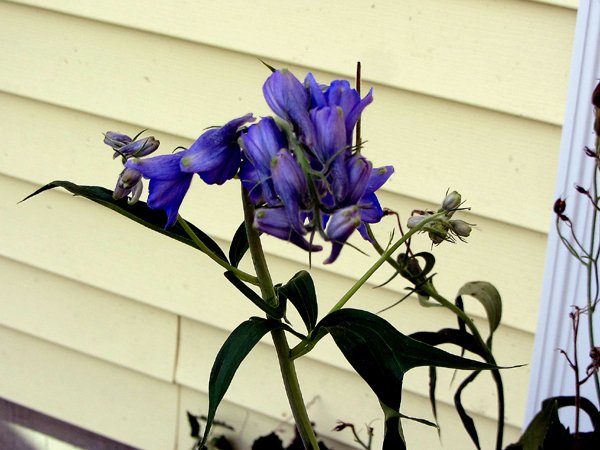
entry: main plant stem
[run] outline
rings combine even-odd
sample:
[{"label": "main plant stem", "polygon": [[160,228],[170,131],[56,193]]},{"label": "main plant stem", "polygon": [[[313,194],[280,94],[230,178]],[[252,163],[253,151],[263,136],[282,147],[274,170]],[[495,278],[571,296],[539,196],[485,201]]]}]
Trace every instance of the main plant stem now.
[{"label": "main plant stem", "polygon": [[[276,328],[271,334],[278,358],[283,381],[288,399],[297,428],[305,449],[320,450],[305,406],[293,360],[290,356],[290,348],[284,330]],[[263,300],[273,306],[277,307],[277,299],[258,232],[253,228],[254,209],[249,199],[248,192],[242,187],[242,197],[245,226],[249,244],[249,248],[261,291]]]}]

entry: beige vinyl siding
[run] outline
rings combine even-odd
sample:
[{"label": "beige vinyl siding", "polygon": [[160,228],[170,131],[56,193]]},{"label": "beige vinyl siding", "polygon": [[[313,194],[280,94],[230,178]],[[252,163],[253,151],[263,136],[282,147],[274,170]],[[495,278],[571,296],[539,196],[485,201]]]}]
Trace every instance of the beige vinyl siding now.
[{"label": "beige vinyl siding", "polygon": [[[450,298],[466,280],[490,280],[504,297],[504,320],[495,342],[499,363],[509,365],[530,362],[566,89],[576,3],[568,1],[485,1],[481,0],[336,2],[253,2],[251,9],[246,2],[85,2],[64,0],[0,2],[0,112],[3,143],[0,153],[0,278],[1,284],[0,316],[6,360],[0,380],[0,396],[143,448],[189,448],[185,409],[205,414],[207,381],[213,357],[231,329],[258,311],[241,300],[216,267],[202,255],[65,192],[52,191],[20,205],[15,202],[54,178],[113,187],[121,165],[101,142],[102,132],[110,129],[133,134],[145,127],[161,140],[162,152],[190,144],[204,128],[250,112],[269,114],[259,89],[268,73],[257,56],[278,67],[289,67],[301,78],[309,69],[322,81],[352,75],[356,59],[363,61],[364,87],[374,86],[375,101],[365,113],[363,129],[368,155],[377,164],[395,164],[396,172],[380,197],[383,205],[398,211],[405,220],[412,208],[434,207],[448,188],[459,190],[474,209],[468,220],[478,224],[468,243],[434,249],[438,264],[436,284]],[[318,432],[353,447],[351,435],[330,432],[337,418],[362,424],[381,417],[377,401],[328,340],[298,366]],[[239,441],[246,443],[278,426],[288,410],[271,345],[265,339],[245,361],[217,416],[235,425]],[[219,188],[202,185],[196,180],[180,212],[215,238],[224,249],[242,219],[236,182]],[[351,285],[354,277],[374,261],[346,248],[334,266],[322,266],[323,255],[312,256],[322,315]],[[423,308],[411,299],[383,315],[406,333],[452,325],[454,321],[443,311]],[[485,448],[493,446],[495,404],[490,377],[483,377],[467,396]],[[440,373],[439,392],[443,448],[469,448],[469,441],[453,410],[449,373]],[[509,443],[521,425],[528,381],[528,368],[505,370]],[[308,265],[307,255],[283,242],[268,238],[264,241],[276,280],[283,281]],[[403,296],[405,284],[398,280],[378,290],[370,289],[390,276],[384,270],[349,305],[377,311]],[[431,418],[424,370],[407,376],[403,413]],[[406,423],[408,441],[423,448],[440,448],[436,432],[423,426]],[[47,372],[56,387],[40,393],[41,374]],[[394,223],[387,218],[377,231],[384,241]],[[469,302],[468,306],[479,321],[484,311]],[[148,424],[138,415],[159,409]],[[153,429],[149,436],[139,432],[141,424]],[[428,250],[425,238],[413,244]]]}]

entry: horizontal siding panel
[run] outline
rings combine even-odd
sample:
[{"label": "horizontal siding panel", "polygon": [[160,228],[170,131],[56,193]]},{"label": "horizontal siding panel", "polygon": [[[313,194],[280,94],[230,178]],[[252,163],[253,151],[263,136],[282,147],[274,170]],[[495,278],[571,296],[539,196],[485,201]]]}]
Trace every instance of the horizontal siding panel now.
[{"label": "horizontal siding panel", "polygon": [[[298,373],[306,403],[310,403],[309,414],[324,436],[336,438],[348,444],[352,442],[352,436],[335,434],[330,430],[337,420],[349,421],[358,424],[373,423],[376,430],[375,449],[381,445],[381,411],[375,396],[358,376],[345,369],[336,368],[309,358],[302,358],[297,361]],[[230,402],[276,417],[287,413],[289,408],[280,379],[276,356],[270,345],[258,344],[239,368],[226,396]],[[200,324],[185,320],[182,324],[182,343],[177,381],[185,386],[205,393],[209,374],[203,361],[212,360],[226,336],[210,331]],[[441,423],[444,443],[452,442],[451,448],[469,448],[469,438],[459,424],[454,407],[440,401],[438,412]],[[427,396],[417,395],[407,388],[403,395],[403,413],[413,416],[432,418]],[[433,430],[413,426],[406,421],[406,434],[408,442],[419,442],[419,448],[441,448],[437,435]],[[495,434],[495,423],[486,417],[476,416],[482,442],[493,442]],[[507,441],[518,435],[518,428],[508,425]],[[426,378],[421,377],[420,381],[423,385],[427,384]],[[445,385],[445,378],[439,385],[441,391]]]},{"label": "horizontal siding panel", "polygon": [[[195,319],[207,317],[229,329],[255,312],[251,304],[223,310],[222,303],[239,304],[239,293],[223,280],[221,268],[208,262],[205,256],[182,244],[175,243],[84,199],[75,199],[58,191],[51,191],[18,206],[12,203],[34,190],[35,186],[0,176],[0,185],[5,193],[2,209],[6,218],[0,225],[0,230],[7,238],[0,248],[0,255],[35,266],[90,285]],[[472,244],[441,247],[434,252],[438,257],[440,274],[435,279],[440,291],[451,298],[465,282],[480,279],[489,280],[497,285],[505,300],[504,324],[533,333],[537,314],[538,280],[541,276],[543,252],[543,238],[537,244],[529,234],[511,236],[510,229],[503,234],[489,232],[489,239],[473,240]],[[347,248],[334,267],[321,268],[321,255],[314,256],[313,273],[324,297],[323,309],[334,304],[352,285],[354,277],[368,268],[375,261]],[[218,239],[224,249],[229,245],[222,241],[232,235],[241,218],[235,218],[236,211],[223,211],[222,217],[214,217],[214,209],[235,203],[236,192],[228,192],[229,187],[204,197],[197,192],[188,199],[188,208],[194,205],[194,214],[183,214]],[[299,270],[308,267],[308,255],[285,242],[270,238],[264,240],[272,262],[275,279],[286,280]],[[357,296],[370,301],[376,295],[377,310],[391,304],[403,294],[406,283],[399,280],[374,293],[368,287],[384,282],[391,272],[383,270]],[[139,275],[130,278],[122,277],[122,269],[114,264],[124,256],[134,262]],[[36,229],[42,210],[45,226],[43,242],[30,231]],[[481,263],[491,254],[497,258],[498,267]],[[429,249],[424,237],[419,246],[413,239],[413,248]],[[111,246],[119,236],[136,236],[122,241],[119,246]],[[94,266],[80,264],[94,254]],[[382,228],[384,243],[392,224]],[[503,242],[510,246],[501,251],[492,249]],[[208,198],[212,199],[210,204],[195,208]],[[88,238],[90,229],[95,229],[93,242]],[[352,300],[351,305],[360,304],[359,300]]]},{"label": "horizontal siding panel", "polygon": [[3,292],[0,302],[0,324],[51,342],[170,382],[173,376],[177,339],[177,319],[174,315],[73,281],[0,256],[0,282]]},{"label": "horizontal siding panel", "polygon": [[[33,14],[29,8],[20,15],[8,9],[10,29],[2,29],[7,43],[0,52],[0,63],[8,68],[0,73],[0,90],[114,119],[102,123],[111,128],[126,122],[136,130],[146,127],[194,140],[203,128],[251,111],[266,113],[266,106],[259,90],[267,71],[254,58],[182,42],[48,13]],[[392,192],[436,203],[448,187],[460,189],[468,197],[478,213],[486,217],[543,232],[548,228],[548,214],[560,140],[560,128],[375,85],[376,100],[365,115],[363,128],[370,156],[377,164],[394,163],[398,172],[385,187]],[[49,156],[58,150],[50,136],[60,136],[60,147],[67,151],[70,145],[83,145],[81,137],[87,140],[105,130],[92,127],[87,120],[80,131],[75,130],[74,115],[24,103],[6,98],[7,116],[11,123],[5,127],[27,124],[28,134],[12,138],[27,149],[37,145],[51,149]],[[64,130],[52,130],[47,120],[55,121],[54,126],[65,128],[73,143],[65,144]],[[519,197],[527,193],[527,207],[516,209],[514,199]],[[122,71],[123,59],[132,62],[125,74],[114,77]],[[153,48],[154,61],[144,55],[149,47]],[[174,138],[171,148],[187,143]],[[237,92],[224,101],[222,92]],[[58,113],[60,117],[48,119],[47,112]],[[36,33],[25,32],[33,22]],[[80,164],[96,164],[86,157]],[[482,190],[482,184],[496,187]],[[89,132],[84,134],[85,125],[90,125]]]},{"label": "horizontal siding panel", "polygon": [[0,360],[0,396],[46,414],[130,445],[150,450],[166,450],[174,447],[177,412],[177,388],[173,385],[125,369],[0,326]]},{"label": "horizontal siding panel", "polygon": [[571,9],[573,10],[577,10],[578,8],[578,0],[529,0],[532,1],[542,3],[550,5],[558,6]]},{"label": "horizontal siding panel", "polygon": [[[289,1],[278,2],[276,9],[266,0],[254,2],[251,9],[241,0],[221,4],[213,2],[162,2],[149,9],[143,1],[80,2],[76,0],[45,1],[29,0],[24,3],[152,32],[286,62],[351,76],[356,59],[362,61],[366,69],[365,77],[378,83],[557,124],[562,122],[575,17],[575,11],[522,0],[455,0],[442,4],[434,0],[379,0],[375,2],[352,3],[331,0],[326,5]],[[288,26],[293,16],[294,27]]]},{"label": "horizontal siding panel", "polygon": [[[148,127],[193,140],[206,126],[225,122],[232,117],[253,111],[258,114],[267,112],[260,88],[266,75],[266,69],[252,57],[71,18],[29,9],[6,10],[10,17],[9,26],[1,31],[7,44],[0,53],[0,61],[7,69],[0,74],[0,89],[9,92],[135,124],[137,129]],[[546,232],[548,225],[547,214],[556,168],[561,129],[557,127],[375,85],[376,100],[365,115],[364,131],[371,157],[378,164],[394,163],[399,171],[385,188],[435,202],[449,186],[473,193],[470,197],[481,215]],[[513,200],[524,192],[528,195],[528,208],[515,208]],[[50,134],[49,127],[40,125],[39,130],[32,133]],[[482,182],[503,188],[481,190]],[[27,110],[26,116],[17,116],[13,120],[32,120]],[[122,74],[123,61],[130,61],[126,74]],[[237,92],[229,99],[223,99],[223,92]],[[153,58],[144,56],[151,46]],[[36,32],[25,31],[32,26]]]}]

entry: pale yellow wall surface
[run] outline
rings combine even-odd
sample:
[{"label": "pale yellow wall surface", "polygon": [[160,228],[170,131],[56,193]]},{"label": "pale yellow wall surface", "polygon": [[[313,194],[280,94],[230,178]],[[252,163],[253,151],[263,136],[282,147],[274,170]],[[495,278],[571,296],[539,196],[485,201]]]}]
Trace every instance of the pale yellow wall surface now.
[{"label": "pale yellow wall surface", "polygon": [[[257,311],[243,301],[206,257],[87,202],[56,190],[17,206],[16,202],[53,178],[113,187],[119,170],[100,134],[108,129],[134,134],[144,127],[160,139],[164,154],[179,145],[187,146],[206,128],[246,113],[269,114],[260,87],[268,73],[257,56],[278,67],[290,67],[301,79],[310,69],[321,82],[352,75],[357,58],[363,62],[364,87],[374,86],[374,101],[365,112],[363,127],[367,155],[377,164],[393,164],[397,170],[379,199],[406,218],[412,208],[433,208],[448,188],[459,190],[474,209],[468,220],[478,224],[467,244],[441,246],[434,250],[438,263],[436,284],[449,298],[467,281],[482,279],[495,283],[504,298],[504,319],[495,341],[498,362],[508,365],[530,362],[560,136],[576,10],[576,1],[477,0],[214,2],[62,1],[0,2],[0,123],[2,142],[0,153],[0,343],[0,396],[139,447],[161,449],[190,447],[184,410],[206,413],[206,392],[211,361],[230,330]],[[337,418],[362,424],[373,420],[380,438],[381,411],[374,397],[327,339],[299,365],[300,376],[319,432],[352,447],[351,435],[330,432]],[[260,343],[243,364],[217,416],[236,425],[235,439],[245,444],[285,422],[287,407],[272,347],[267,341]],[[225,248],[241,220],[236,182],[217,188],[195,182],[180,212],[211,235]],[[414,448],[472,448],[452,407],[451,373],[442,373],[439,384],[441,445],[434,430],[407,423],[407,438]],[[334,266],[322,266],[322,255],[313,255],[313,272],[323,313],[334,303],[373,260],[346,248]],[[454,325],[447,313],[423,308],[410,300],[383,315],[405,333]],[[507,401],[507,443],[517,435],[522,422],[529,373],[527,367],[504,371]],[[492,384],[484,379],[466,395],[486,449],[493,445],[495,408]],[[285,243],[267,237],[264,241],[276,281],[284,281],[307,266],[307,255]],[[349,305],[377,311],[403,296],[405,284],[398,281],[378,290],[371,289],[390,275],[382,272]],[[408,374],[402,412],[431,419],[425,371]],[[394,224],[389,218],[378,229],[384,240]],[[478,321],[484,312],[468,303]],[[429,250],[425,238],[413,244]]]}]

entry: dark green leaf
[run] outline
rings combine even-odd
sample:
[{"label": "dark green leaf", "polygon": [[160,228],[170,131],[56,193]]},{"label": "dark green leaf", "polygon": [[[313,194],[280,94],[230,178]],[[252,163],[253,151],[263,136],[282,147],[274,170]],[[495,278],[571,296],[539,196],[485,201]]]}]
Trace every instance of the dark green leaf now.
[{"label": "dark green leaf", "polygon": [[480,356],[485,359],[487,354],[487,349],[482,348],[482,347],[472,335],[463,330],[448,328],[439,330],[438,332],[417,332],[410,335],[410,337],[430,345],[435,346],[446,344],[453,344],[459,346],[463,350],[467,350]]},{"label": "dark green leaf", "polygon": [[[351,309],[341,309],[326,316],[317,327],[323,327],[331,334],[337,346],[360,376],[367,382],[382,404],[394,411],[399,411],[401,398],[403,376],[410,369],[421,366],[449,367],[459,369],[481,370],[494,368],[494,366],[454,355],[404,335],[394,328],[391,324],[380,317],[366,311]],[[385,432],[393,431],[393,426]],[[397,442],[396,438],[389,437]]]},{"label": "dark green leaf", "polygon": [[461,396],[464,389],[469,384],[477,377],[480,372],[477,371],[470,374],[461,384],[457,390],[455,394],[454,399],[455,407],[457,411],[465,429],[471,438],[475,445],[477,449],[481,449],[477,432],[473,419],[469,416],[462,404]]},{"label": "dark green leaf", "polygon": [[309,273],[303,270],[299,272],[284,285],[278,288],[278,293],[281,304],[287,299],[294,305],[304,322],[309,333],[313,330],[316,324],[318,313],[318,308],[315,287],[312,279]]},{"label": "dark green leaf", "polygon": [[231,271],[226,271],[224,274],[227,279],[248,299],[271,317],[278,319],[282,318],[284,313],[283,304],[280,304],[278,308],[275,308],[270,305],[242,281]]},{"label": "dark green leaf", "polygon": [[[126,199],[115,200],[112,196],[112,191],[99,186],[82,186],[66,181],[53,181],[39,189],[22,200],[23,201],[50,189],[57,187],[62,187],[77,196],[81,196],[110,209],[148,228],[198,249],[196,245],[179,223],[167,229],[163,229],[166,222],[166,216],[164,212],[159,210],[150,209],[146,203],[139,201],[133,205],[129,205]],[[227,262],[227,258],[219,246],[207,235],[191,223],[186,222],[200,240],[214,253],[220,257],[223,261]]]},{"label": "dark green leaf", "polygon": [[209,408],[206,425],[203,438],[200,447],[205,443],[214,420],[217,408],[224,396],[239,366],[252,349],[260,340],[265,334],[277,328],[281,327],[281,323],[276,321],[257,318],[253,318],[244,322],[234,329],[225,342],[217,355],[210,374],[209,383]]},{"label": "dark green leaf", "polygon": [[502,304],[500,295],[496,288],[490,283],[483,281],[476,281],[467,283],[461,287],[457,295],[458,296],[468,295],[478,300],[483,306],[487,315],[490,331],[490,335],[488,341],[488,345],[490,345],[492,336],[495,331],[498,327],[501,321],[502,313]]},{"label": "dark green leaf", "polygon": [[431,365],[429,368],[429,394],[430,404],[432,409],[432,413],[436,423],[438,426],[438,436],[440,435],[440,431],[438,423],[437,408],[436,396],[437,376],[437,369]]},{"label": "dark green leaf", "polygon": [[229,251],[229,259],[232,266],[237,267],[238,266],[249,247],[249,245],[244,221],[236,231],[232,240]]}]

